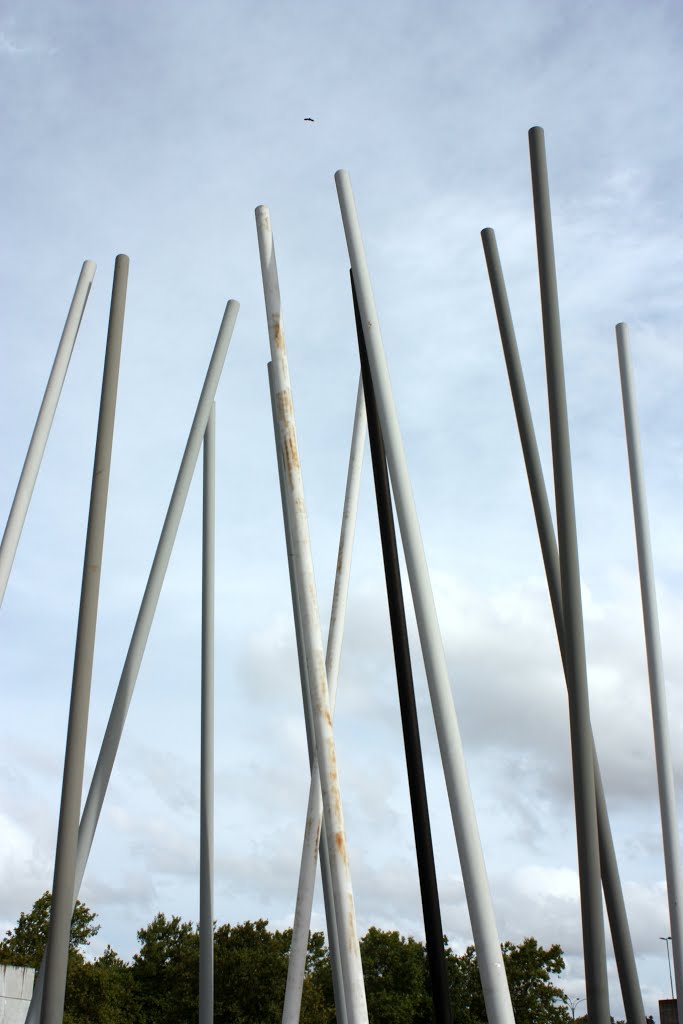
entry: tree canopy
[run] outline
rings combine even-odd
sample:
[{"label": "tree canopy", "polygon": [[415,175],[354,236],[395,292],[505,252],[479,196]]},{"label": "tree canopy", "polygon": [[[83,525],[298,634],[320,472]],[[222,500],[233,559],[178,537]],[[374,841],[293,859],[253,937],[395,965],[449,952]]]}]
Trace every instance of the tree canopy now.
[{"label": "tree canopy", "polygon": [[[189,921],[159,913],[137,933],[139,950],[128,963],[108,946],[100,957],[88,960],[83,952],[99,930],[95,914],[79,901],[72,924],[64,1024],[180,1024],[196,1024],[198,1014],[199,928]],[[272,931],[264,919],[233,925],[224,923],[214,930],[215,1024],[280,1024],[292,930]],[[433,1016],[427,958],[424,942],[371,926],[360,942],[370,1024],[431,1024]],[[544,948],[531,936],[518,943],[505,942],[502,951],[517,1024],[571,1024],[565,993],[555,982],[565,967],[561,949],[557,944]],[[300,1024],[334,1024],[335,1016],[330,963],[323,932],[311,933]],[[444,939],[455,1024],[487,1024],[474,946],[458,955]],[[49,921],[50,893],[45,892],[0,943],[0,963],[38,967],[45,946]]]}]

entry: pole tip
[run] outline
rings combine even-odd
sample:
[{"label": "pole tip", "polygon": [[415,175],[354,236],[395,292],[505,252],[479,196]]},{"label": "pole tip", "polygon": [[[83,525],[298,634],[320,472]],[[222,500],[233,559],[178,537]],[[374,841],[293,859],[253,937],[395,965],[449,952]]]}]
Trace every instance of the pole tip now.
[{"label": "pole tip", "polygon": [[495,233],[493,227],[485,227],[480,233],[483,241],[495,240]]},{"label": "pole tip", "polygon": [[544,129],[539,126],[534,126],[529,129],[528,135],[530,139],[535,137],[539,137],[544,138]]}]

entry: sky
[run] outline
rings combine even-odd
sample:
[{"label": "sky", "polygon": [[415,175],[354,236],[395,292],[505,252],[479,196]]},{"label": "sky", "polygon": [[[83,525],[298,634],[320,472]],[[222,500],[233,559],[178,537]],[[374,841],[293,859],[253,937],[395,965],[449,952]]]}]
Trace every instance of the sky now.
[{"label": "sky", "polygon": [[[345,166],[353,183],[443,638],[501,939],[560,942],[568,963],[561,982],[571,996],[585,997],[566,693],[479,232],[495,228],[548,485],[552,476],[527,133],[536,124],[545,129],[555,238],[579,540],[591,713],[647,1013],[670,991],[663,936],[669,933],[651,718],[614,325],[629,322],[644,457],[677,792],[682,784],[683,444],[681,318],[683,10],[672,2],[461,2],[324,4],[276,2],[22,3],[9,0],[0,8],[1,187],[0,524],[7,516],[80,266],[90,258],[99,265],[0,615],[0,927],[4,932],[51,884],[91,474],[114,258],[123,251],[131,260],[108,508],[86,762],[86,786],[93,769],[215,337],[228,298],[242,304],[217,397],[216,790],[215,916],[220,923],[267,918],[273,928],[291,926],[308,788],[308,768],[266,372],[269,355],[254,213],[260,203],[271,211],[323,634],[327,629],[358,374],[347,256],[333,174]],[[81,893],[102,924],[92,954],[110,944],[126,959],[137,950],[136,932],[159,911],[198,920],[201,474],[198,470],[186,505]],[[422,936],[417,874],[374,499],[366,456],[334,728],[358,922]],[[458,953],[473,939],[418,642],[409,607],[412,650],[444,929]],[[624,1015],[608,939],[611,1010]],[[317,892],[312,925],[324,928],[322,898]]]}]

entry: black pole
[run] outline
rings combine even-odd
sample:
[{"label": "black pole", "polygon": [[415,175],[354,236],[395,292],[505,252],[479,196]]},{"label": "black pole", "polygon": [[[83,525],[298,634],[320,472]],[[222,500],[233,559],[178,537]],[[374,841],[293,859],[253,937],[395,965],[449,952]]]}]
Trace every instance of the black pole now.
[{"label": "black pole", "polygon": [[377,505],[393,644],[413,822],[434,1011],[437,1024],[449,1024],[453,1021],[443,941],[443,935],[416,706],[392,504],[384,445],[353,280],[351,275],[352,289]]},{"label": "black pole", "polygon": [[[550,507],[510,309],[494,231],[487,227],[481,234],[522,449],[537,526],[566,684],[570,685],[566,662],[559,556]],[[605,797],[596,751],[593,743],[593,753],[601,876],[622,993],[628,1024],[642,1024],[645,1014]]]}]

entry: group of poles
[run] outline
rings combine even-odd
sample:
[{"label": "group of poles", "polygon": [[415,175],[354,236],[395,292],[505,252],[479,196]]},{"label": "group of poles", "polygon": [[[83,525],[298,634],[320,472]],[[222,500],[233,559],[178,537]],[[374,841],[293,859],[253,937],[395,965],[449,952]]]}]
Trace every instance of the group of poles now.
[{"label": "group of poles", "polygon": [[[267,363],[291,593],[311,773],[282,1024],[298,1024],[305,971],[315,878],[319,859],[338,1024],[367,1024],[367,1011],[333,724],[363,454],[367,433],[371,449],[435,1019],[439,1024],[452,1024],[440,910],[403,599],[394,506],[407,569],[489,1024],[515,1024],[440,629],[349,174],[339,170],[335,176],[350,265],[360,373],[326,652],[323,648],[269,209],[255,210],[271,360]],[[29,1024],[62,1024],[71,921],[199,451],[203,450],[199,1024],[213,1021],[215,396],[240,306],[229,300],[203,384],[82,814],[84,761],[129,258],[116,257],[89,509],[52,892],[49,935],[27,1019]],[[590,719],[571,460],[544,132],[531,128],[529,138],[549,406],[557,535],[544,479],[494,231],[487,227],[481,234],[545,568],[568,696],[588,1017],[592,1024],[610,1024],[602,895],[604,895],[628,1024],[644,1024],[645,1014]],[[648,520],[626,324],[616,329],[643,606],[676,988],[683,985],[680,854]],[[96,266],[84,263],[59,346],[0,547],[1,603]]]}]

